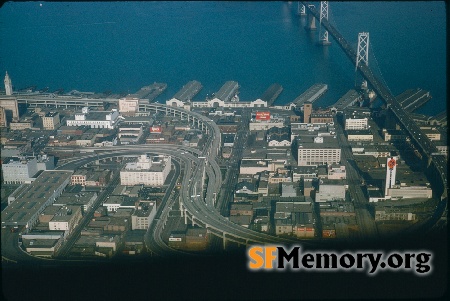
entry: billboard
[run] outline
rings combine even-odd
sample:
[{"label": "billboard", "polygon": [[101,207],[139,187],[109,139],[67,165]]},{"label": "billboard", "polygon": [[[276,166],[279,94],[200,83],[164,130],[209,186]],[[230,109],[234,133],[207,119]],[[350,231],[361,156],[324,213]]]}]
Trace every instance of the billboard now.
[{"label": "billboard", "polygon": [[270,112],[256,112],[256,120],[270,120]]},{"label": "billboard", "polygon": [[162,131],[162,130],[161,126],[153,126],[151,127],[150,128],[150,133],[161,133]]}]

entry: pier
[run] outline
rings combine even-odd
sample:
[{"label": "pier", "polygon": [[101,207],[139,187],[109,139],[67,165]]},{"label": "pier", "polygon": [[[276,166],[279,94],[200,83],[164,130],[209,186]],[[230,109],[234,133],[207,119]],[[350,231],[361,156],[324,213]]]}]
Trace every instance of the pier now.
[{"label": "pier", "polygon": [[276,99],[283,90],[283,88],[280,84],[274,83],[265,91],[261,97],[261,100],[266,101],[268,106],[272,106],[272,105]]},{"label": "pier", "polygon": [[220,89],[215,95],[214,98],[216,98],[225,102],[230,101],[238,92],[239,86],[237,82],[235,81],[227,81]]},{"label": "pier", "polygon": [[321,97],[328,89],[328,88],[327,84],[323,84],[319,83],[315,84],[308,89],[294,100],[293,102],[297,107],[298,108],[302,107],[304,103],[308,101],[312,103]]},{"label": "pier", "polygon": [[176,99],[183,102],[189,102],[193,99],[192,98],[196,96],[203,87],[201,83],[195,80],[192,80],[182,87],[182,89],[176,93],[173,97],[173,99]]},{"label": "pier", "polygon": [[153,102],[155,98],[159,96],[160,94],[164,92],[167,87],[167,83],[156,83],[156,82],[152,84],[151,85],[142,87],[140,90],[133,94],[128,95],[131,97],[136,98],[143,100],[148,100],[149,103]]},{"label": "pier", "polygon": [[427,102],[432,98],[429,92],[418,88],[416,89],[409,89],[405,91],[396,97],[397,100],[405,111],[409,113],[411,113],[423,105]]},{"label": "pier", "polygon": [[351,89],[338,100],[332,107],[336,108],[337,113],[338,112],[343,112],[344,109],[350,106],[352,106],[357,102],[361,101],[362,99],[361,95],[355,90]]}]

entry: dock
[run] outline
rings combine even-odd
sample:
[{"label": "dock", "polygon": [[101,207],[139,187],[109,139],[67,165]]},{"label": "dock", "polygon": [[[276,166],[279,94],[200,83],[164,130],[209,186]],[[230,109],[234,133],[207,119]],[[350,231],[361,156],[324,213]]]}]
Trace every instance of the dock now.
[{"label": "dock", "polygon": [[156,82],[152,84],[151,85],[142,87],[140,90],[133,94],[131,94],[128,96],[144,100],[148,100],[149,103],[153,102],[154,99],[162,93],[164,92],[167,87],[167,83],[156,83]]},{"label": "dock", "polygon": [[192,98],[196,96],[203,87],[201,83],[195,80],[191,80],[193,81],[190,81],[181,88],[173,97],[173,98],[183,102],[189,102],[193,99]]},{"label": "dock", "polygon": [[268,106],[271,106],[279,95],[283,90],[283,88],[280,84],[274,83],[265,91],[261,97],[261,100],[266,101]]},{"label": "dock", "polygon": [[297,107],[298,108],[302,107],[304,103],[308,101],[312,103],[321,97],[328,89],[328,88],[327,84],[323,84],[319,83],[315,84],[308,89],[294,100],[293,102]]},{"label": "dock", "polygon": [[214,98],[216,98],[225,102],[227,102],[231,100],[238,92],[239,86],[237,82],[235,81],[227,81],[220,89],[215,95]]},{"label": "dock", "polygon": [[397,100],[406,112],[410,113],[414,111],[423,105],[427,102],[432,98],[429,92],[418,88],[416,89],[409,89],[397,96],[396,97]]},{"label": "dock", "polygon": [[339,112],[343,112],[344,109],[350,106],[352,106],[357,102],[362,100],[362,96],[356,90],[352,89],[351,89],[338,100],[333,106]]},{"label": "dock", "polygon": [[447,125],[447,110],[445,110],[443,111],[432,117],[432,118],[436,124],[441,125]]}]

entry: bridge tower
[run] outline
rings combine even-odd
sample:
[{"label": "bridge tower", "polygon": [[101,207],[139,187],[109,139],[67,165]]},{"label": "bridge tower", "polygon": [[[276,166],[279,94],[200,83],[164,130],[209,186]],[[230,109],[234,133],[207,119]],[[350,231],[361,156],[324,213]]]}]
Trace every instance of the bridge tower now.
[{"label": "bridge tower", "polygon": [[328,20],[328,1],[321,1],[320,8],[320,27],[319,40],[319,44],[326,46],[331,44],[331,42],[329,42],[328,35],[328,31],[322,27],[322,21],[323,19]]},{"label": "bridge tower", "polygon": [[[315,16],[310,12],[308,14],[308,18],[307,22],[306,29],[311,30],[316,30]],[[308,5],[309,8],[313,10],[315,9],[314,5]]]},{"label": "bridge tower", "polygon": [[356,71],[358,67],[360,62],[363,61],[368,67],[369,61],[368,63],[369,47],[369,33],[367,32],[358,33],[357,57],[356,60],[355,71]]},{"label": "bridge tower", "polygon": [[304,5],[299,2],[298,3],[298,9],[297,14],[301,16],[306,16],[306,10],[305,5]]}]

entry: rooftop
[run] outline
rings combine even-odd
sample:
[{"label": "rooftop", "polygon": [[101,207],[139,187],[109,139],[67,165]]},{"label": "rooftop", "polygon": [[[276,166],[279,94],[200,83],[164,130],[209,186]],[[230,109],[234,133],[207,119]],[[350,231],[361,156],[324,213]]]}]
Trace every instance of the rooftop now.
[{"label": "rooftop", "polygon": [[70,177],[73,171],[54,170],[49,171],[43,171],[32,184],[28,186],[26,191],[1,213],[1,217],[2,223],[24,225],[29,221],[34,214],[36,214],[54,193],[59,188],[66,182],[68,183]]}]

